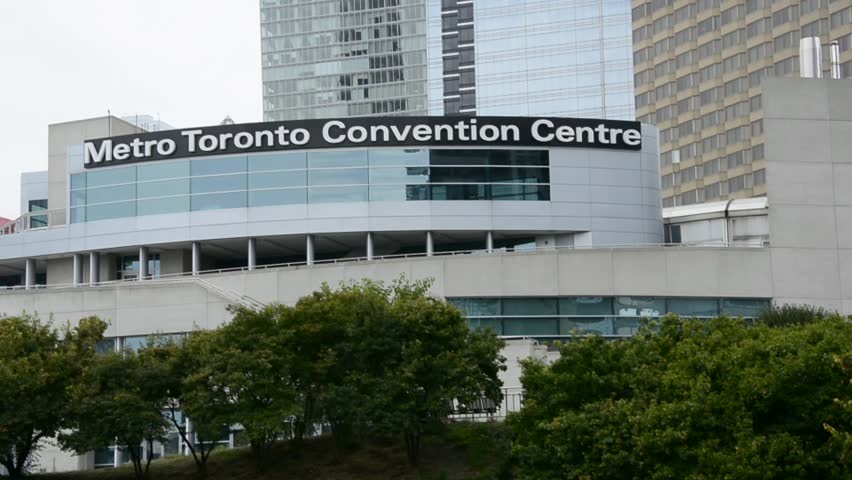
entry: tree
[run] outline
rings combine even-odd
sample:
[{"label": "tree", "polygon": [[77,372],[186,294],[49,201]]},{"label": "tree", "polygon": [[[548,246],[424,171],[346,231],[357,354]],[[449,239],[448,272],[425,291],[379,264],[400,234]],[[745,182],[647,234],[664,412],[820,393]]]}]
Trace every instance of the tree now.
[{"label": "tree", "polygon": [[281,307],[283,348],[292,354],[292,377],[302,405],[296,424],[295,437],[300,440],[313,420],[322,420],[330,424],[339,457],[351,438],[353,426],[358,422],[362,406],[357,399],[355,379],[366,361],[357,355],[364,353],[356,347],[363,341],[379,342],[382,338],[364,339],[359,337],[362,325],[369,319],[373,321],[386,317],[389,305],[387,288],[377,282],[366,281],[359,283],[342,284],[334,291],[326,283],[318,291],[299,300],[295,308]]},{"label": "tree", "polygon": [[95,345],[102,337],[107,324],[94,317],[82,319],[74,329],[66,325],[60,333],[49,324],[41,322],[37,317],[25,314],[20,316],[0,318],[0,391],[5,392],[0,398],[0,462],[12,478],[19,478],[26,474],[27,467],[42,440],[54,437],[61,424],[69,402],[67,390],[79,377],[80,372],[94,355]]},{"label": "tree", "polygon": [[[186,341],[178,342],[153,338],[149,341],[147,346],[139,351],[142,377],[140,381],[143,392],[153,410],[161,415],[176,430],[191,454],[201,477],[206,477],[208,459],[223,432],[228,430],[228,401],[226,393],[210,384],[209,377],[198,374],[204,370],[207,359],[212,353],[214,332],[197,331],[192,333]],[[188,430],[183,418],[188,416],[193,430]]]},{"label": "tree", "polygon": [[725,318],[704,321],[670,316],[655,324],[646,325],[634,339],[610,342],[598,337],[578,340],[561,347],[562,356],[550,366],[534,361],[525,361],[522,381],[526,390],[523,410],[508,419],[513,432],[513,453],[517,457],[519,478],[617,479],[638,478],[837,478],[844,474],[836,459],[836,449],[820,424],[842,421],[845,414],[834,401],[848,385],[826,359],[847,349],[852,340],[852,325],[835,316],[805,324],[774,327]]},{"label": "tree", "polygon": [[279,309],[273,306],[258,312],[245,308],[233,308],[234,320],[211,333],[203,341],[208,343],[198,346],[204,350],[203,366],[187,379],[187,383],[205,385],[214,392],[224,392],[226,401],[222,416],[217,414],[215,418],[224,420],[227,425],[242,425],[256,460],[258,470],[263,472],[269,452],[274,441],[286,433],[288,421],[297,411],[298,402],[291,376],[291,353],[282,349]]},{"label": "tree", "polygon": [[498,354],[504,343],[490,330],[471,331],[466,320],[458,309],[442,300],[428,295],[430,283],[426,281],[409,282],[401,277],[388,290],[388,314],[363,318],[353,337],[358,340],[353,357],[358,359],[358,370],[349,376],[362,409],[360,424],[367,432],[403,436],[409,461],[413,465],[418,463],[421,437],[429,428],[441,424],[450,412],[453,400],[465,404],[484,397],[499,405],[502,399],[499,371],[505,369],[504,359]]},{"label": "tree", "polygon": [[[838,398],[834,401],[839,405],[852,417],[852,354],[836,355],[834,359],[835,364],[844,372],[847,377],[846,381],[850,388],[845,399]],[[841,452],[840,461],[844,466],[848,465],[852,451],[852,427],[842,430],[827,423],[823,426],[838,442],[841,446]],[[846,424],[852,426],[852,421]]]},{"label": "tree", "polygon": [[[81,382],[71,387],[71,398],[72,404],[66,430],[58,436],[64,447],[80,454],[114,444],[126,448],[131,460],[136,479],[147,478],[152,457],[153,441],[163,441],[168,424],[159,411],[159,399],[152,399],[146,391],[144,370],[137,354],[130,350],[99,355],[83,372]],[[147,447],[147,455],[143,458],[140,446],[144,443]]]},{"label": "tree", "polygon": [[799,325],[814,322],[832,315],[832,313],[821,307],[817,307],[809,305],[796,305],[787,304],[779,306],[773,305],[766,310],[760,313],[756,321],[757,323],[774,327],[792,325]]}]

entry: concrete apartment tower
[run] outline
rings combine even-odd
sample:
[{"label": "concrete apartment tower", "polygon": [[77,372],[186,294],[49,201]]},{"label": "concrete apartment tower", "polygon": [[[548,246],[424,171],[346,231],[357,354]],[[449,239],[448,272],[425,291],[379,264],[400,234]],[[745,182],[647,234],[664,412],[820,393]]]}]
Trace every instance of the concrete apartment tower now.
[{"label": "concrete apartment tower", "polygon": [[660,127],[661,167],[664,206],[668,207],[738,198],[766,195],[766,162],[762,84],[766,77],[800,77],[800,39],[818,37],[822,48],[819,72],[826,78],[832,76],[830,45],[836,41],[840,52],[834,74],[846,78],[852,73],[852,0],[651,0],[633,0],[633,40],[637,119]]},{"label": "concrete apartment tower", "polygon": [[417,115],[499,115],[566,116],[618,119],[634,119],[632,66],[630,44],[630,4],[628,0],[540,0],[534,1],[496,0],[329,0],[303,3],[282,0],[260,0],[263,77],[264,116],[266,121],[357,116]]}]

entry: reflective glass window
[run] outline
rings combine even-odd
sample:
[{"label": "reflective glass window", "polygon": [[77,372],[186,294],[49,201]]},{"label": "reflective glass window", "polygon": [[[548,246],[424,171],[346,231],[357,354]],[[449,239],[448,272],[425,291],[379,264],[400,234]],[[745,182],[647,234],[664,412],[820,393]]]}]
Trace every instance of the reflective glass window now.
[{"label": "reflective glass window", "polygon": [[368,169],[364,168],[342,168],[340,169],[332,169],[310,170],[308,176],[308,184],[312,186],[335,185],[359,185],[368,183]]},{"label": "reflective glass window", "polygon": [[665,299],[652,297],[633,297],[621,296],[615,298],[614,309],[616,315],[623,316],[654,317],[665,315],[666,311]]},{"label": "reflective glass window", "polygon": [[70,181],[71,186],[70,187],[72,190],[77,189],[82,189],[86,188],[86,173],[80,173],[76,174],[72,174]]},{"label": "reflective glass window", "polygon": [[137,351],[147,346],[148,342],[148,336],[132,336],[130,337],[126,337],[123,339],[124,345],[123,349]]},{"label": "reflective glass window", "polygon": [[209,194],[197,195],[193,195],[191,199],[191,211],[218,209],[237,208],[246,208],[247,198],[246,192],[232,192],[230,193]]},{"label": "reflective glass window", "polygon": [[235,175],[221,175],[206,177],[192,178],[191,183],[191,189],[192,193],[223,192],[245,190],[247,185],[247,174],[237,174]]},{"label": "reflective glass window", "polygon": [[471,329],[488,328],[494,330],[497,335],[503,335],[502,319],[496,318],[472,318],[467,320]]},{"label": "reflective glass window", "polygon": [[156,180],[188,177],[190,173],[189,161],[178,161],[174,162],[166,162],[143,165],[138,165],[138,181]]},{"label": "reflective glass window", "polygon": [[560,335],[570,335],[574,334],[583,335],[589,334],[614,335],[614,328],[612,319],[607,317],[603,318],[560,318],[559,323]]},{"label": "reflective glass window", "polygon": [[383,185],[375,186],[371,185],[369,188],[369,201],[407,201],[407,191],[405,185]]},{"label": "reflective glass window", "polygon": [[529,185],[507,184],[494,184],[489,187],[490,193],[490,199],[497,201],[503,200],[507,201],[512,200],[538,200],[543,201],[550,200],[549,186],[545,185]]},{"label": "reflective glass window", "polygon": [[558,313],[557,308],[557,298],[503,298],[503,315],[511,315],[515,316],[524,315],[530,316],[535,315],[555,315]]},{"label": "reflective glass window", "polygon": [[70,193],[70,201],[72,207],[77,206],[82,206],[86,204],[86,190],[75,190],[77,191],[72,190]]},{"label": "reflective glass window", "polygon": [[305,204],[307,200],[307,188],[288,188],[286,189],[265,190],[257,191],[249,191],[249,207],[262,206],[299,204]]},{"label": "reflective glass window", "polygon": [[685,316],[717,316],[719,313],[719,307],[717,299],[695,298],[670,298],[668,301],[668,313],[672,313]]},{"label": "reflective glass window", "polygon": [[89,205],[86,209],[85,221],[95,221],[109,219],[129,217],[135,216],[136,212],[136,201],[131,201],[129,202],[124,202],[96,205]]},{"label": "reflective glass window", "polygon": [[430,171],[430,181],[433,183],[488,183],[488,167],[432,167]]},{"label": "reflective glass window", "polygon": [[131,167],[107,168],[87,172],[86,177],[87,188],[102,186],[133,183],[136,181],[136,166]]},{"label": "reflective glass window", "polygon": [[370,166],[394,166],[398,165],[407,166],[425,166],[429,165],[429,151],[418,149],[406,149],[402,150],[394,149],[376,149],[369,151],[369,162]]},{"label": "reflective glass window", "polygon": [[146,198],[185,195],[190,193],[190,178],[182,178],[180,179],[155,181],[147,182],[140,182],[137,186],[137,198],[141,199]]},{"label": "reflective glass window", "polygon": [[467,185],[462,184],[458,185],[430,185],[431,200],[488,200],[490,197],[490,190],[488,185]]},{"label": "reflective glass window", "polygon": [[490,152],[489,158],[492,165],[523,166],[541,166],[545,167],[549,165],[549,151],[545,150],[494,150]]},{"label": "reflective glass window", "polygon": [[369,182],[371,185],[394,184],[421,184],[429,182],[429,167],[376,167],[369,170]]},{"label": "reflective glass window", "polygon": [[211,175],[235,173],[242,173],[246,172],[247,165],[246,156],[237,156],[235,157],[212,158],[195,160],[191,160],[191,173],[193,177],[207,175]]},{"label": "reflective glass window", "polygon": [[487,150],[447,150],[435,149],[430,151],[430,165],[489,165],[490,152]]},{"label": "reflective glass window", "polygon": [[249,189],[281,188],[286,187],[303,187],[307,185],[307,170],[294,170],[292,171],[271,172],[249,173]]},{"label": "reflective glass window", "polygon": [[447,301],[460,309],[465,316],[497,316],[501,315],[501,298],[450,298]]},{"label": "reflective glass window", "polygon": [[549,183],[549,168],[543,168],[506,167],[493,167],[489,169],[489,181],[496,183]]},{"label": "reflective glass window", "polygon": [[303,169],[307,167],[307,153],[282,153],[280,154],[269,154],[250,156],[248,158],[248,170],[251,172],[265,171],[284,170]]},{"label": "reflective glass window", "polygon": [[641,325],[641,321],[638,317],[630,318],[625,318],[617,317],[613,319],[614,333],[616,335],[628,336],[635,335],[638,331]]},{"label": "reflective glass window", "polygon": [[95,204],[131,200],[135,199],[136,189],[136,184],[128,184],[126,185],[121,185],[88,189],[86,194],[87,204]]},{"label": "reflective glass window", "polygon": [[431,192],[429,186],[425,185],[406,185],[406,200],[410,201],[429,200],[431,197]]},{"label": "reflective glass window", "polygon": [[86,221],[86,207],[80,207],[76,208],[70,208],[70,219],[71,223],[80,223]]},{"label": "reflective glass window", "polygon": [[515,335],[532,336],[554,336],[559,334],[559,328],[558,319],[554,318],[503,318],[503,335],[511,336]]},{"label": "reflective glass window", "polygon": [[185,212],[189,211],[190,203],[190,198],[187,194],[183,196],[159,198],[137,200],[137,215],[148,215],[172,213]]},{"label": "reflective glass window", "polygon": [[322,203],[345,202],[364,202],[368,200],[368,188],[365,186],[347,186],[343,187],[309,187],[308,198],[309,203]]},{"label": "reflective glass window", "polygon": [[363,151],[311,152],[308,153],[308,167],[313,168],[353,167],[366,167],[368,164],[368,156],[367,151]]},{"label": "reflective glass window", "polygon": [[613,299],[610,297],[564,297],[559,299],[559,315],[612,315],[613,311]]},{"label": "reflective glass window", "polygon": [[733,299],[730,298],[721,300],[721,314],[731,316],[740,317],[738,316],[753,318],[757,317],[764,311],[770,307],[770,301],[767,299]]}]

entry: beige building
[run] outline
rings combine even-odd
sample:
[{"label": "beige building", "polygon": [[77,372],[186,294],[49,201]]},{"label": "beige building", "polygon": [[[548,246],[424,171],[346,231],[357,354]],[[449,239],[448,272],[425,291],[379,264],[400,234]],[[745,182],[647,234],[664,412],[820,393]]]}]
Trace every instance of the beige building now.
[{"label": "beige building", "polygon": [[663,205],[667,207],[767,195],[763,81],[768,77],[799,77],[799,46],[801,38],[818,36],[822,45],[822,69],[824,78],[830,76],[829,42],[838,41],[841,78],[852,77],[852,0],[807,0],[800,2],[785,0],[633,0],[634,64],[637,120],[659,126]]}]

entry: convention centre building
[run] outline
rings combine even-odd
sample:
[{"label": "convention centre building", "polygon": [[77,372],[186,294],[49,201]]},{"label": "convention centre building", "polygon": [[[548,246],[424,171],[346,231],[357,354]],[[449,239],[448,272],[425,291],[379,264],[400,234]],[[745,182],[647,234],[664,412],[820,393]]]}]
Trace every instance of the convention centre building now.
[{"label": "convention centre building", "polygon": [[[338,118],[228,125],[148,132],[112,116],[50,125],[47,170],[22,176],[21,217],[0,227],[0,314],[13,315],[27,310],[63,323],[96,314],[110,323],[103,349],[139,348],[152,335],[180,336],[227,322],[231,303],[256,308],[275,302],[291,304],[328,282],[432,278],[432,293],[460,306],[473,328],[488,327],[516,343],[509,346],[505,388],[519,388],[517,358],[551,355],[540,341],[591,333],[616,338],[633,335],[642,319],[673,313],[695,317],[725,315],[753,317],[771,304],[808,303],[851,314],[852,302],[852,108],[852,82],[807,79],[768,79],[764,87],[764,142],[766,150],[766,197],[662,209],[658,129],[632,121],[536,117],[400,117]],[[47,448],[38,467],[52,471],[120,465],[116,448],[78,457]],[[158,447],[157,456],[182,452],[177,437]]]}]

